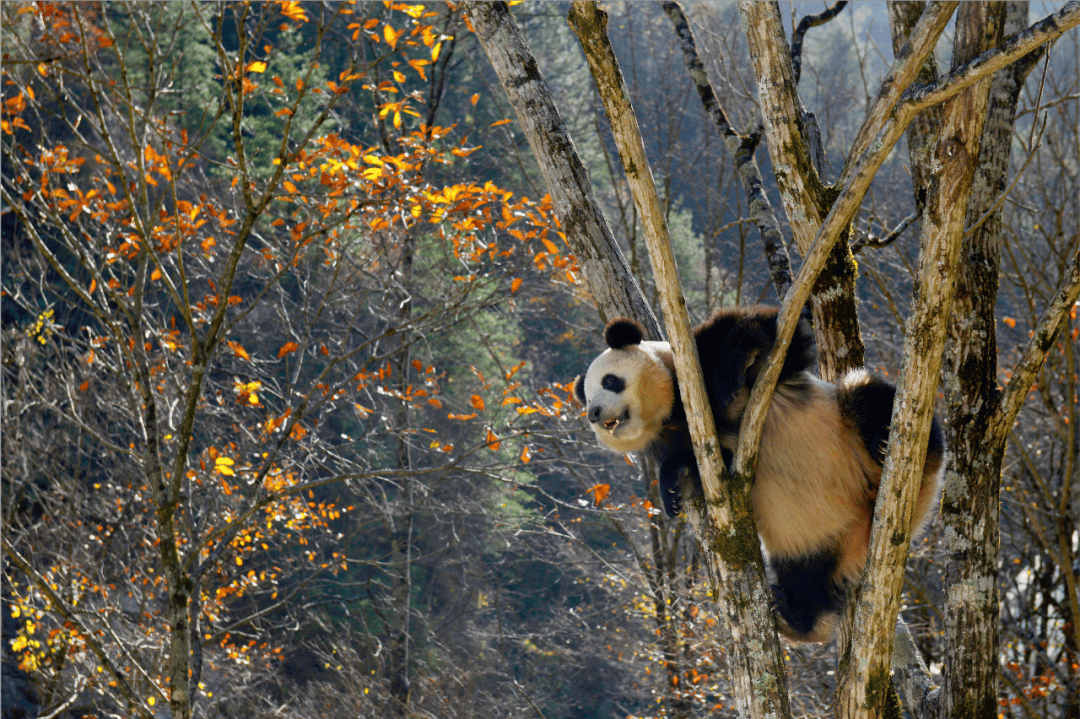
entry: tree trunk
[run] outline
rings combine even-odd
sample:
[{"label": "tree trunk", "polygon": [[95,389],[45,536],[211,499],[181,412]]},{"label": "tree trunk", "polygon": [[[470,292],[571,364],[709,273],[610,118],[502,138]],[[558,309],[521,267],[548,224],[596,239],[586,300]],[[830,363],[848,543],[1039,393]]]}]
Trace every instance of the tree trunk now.
[{"label": "tree trunk", "polygon": [[[951,459],[942,500],[942,515],[950,542],[945,577],[945,717],[996,718],[999,669],[997,662],[1000,626],[998,587],[1000,479],[1006,436],[992,436],[990,421],[998,404],[995,308],[1000,270],[1001,208],[965,239],[958,275],[957,300],[949,327],[945,380],[946,427]],[[1019,62],[997,73],[991,89],[989,114],[983,134],[982,149],[965,225],[971,226],[989,209],[1006,186],[1016,103],[1029,63]],[[1010,3],[1004,34],[1018,33],[1026,25],[1027,3]]]},{"label": "tree trunk", "polygon": [[730,663],[737,707],[743,715],[752,717],[785,716],[789,714],[783,660],[770,607],[770,595],[749,502],[750,472],[730,482],[724,465],[698,359],[663,212],[628,93],[606,33],[606,14],[599,11],[594,2],[573,2],[568,18],[572,28],[579,37],[610,121],[613,134],[642,223],[674,357],[677,378],[688,421],[705,496],[704,502],[694,501],[688,513],[710,565],[712,576],[721,579],[715,595],[728,620],[734,641]]},{"label": "tree trunk", "polygon": [[513,106],[543,175],[568,244],[581,268],[602,317],[629,316],[641,321],[653,339],[660,339],[659,325],[633,277],[593,194],[586,169],[577,154],[565,124],[555,106],[550,87],[544,79],[505,2],[467,3],[465,11]]},{"label": "tree trunk", "polygon": [[[798,96],[791,59],[777,3],[743,2],[740,6],[758,86],[759,100],[774,171],[795,241],[803,254],[808,253],[818,231],[836,198],[836,193],[825,186],[808,142],[809,123],[817,122],[804,108]],[[856,275],[855,262],[849,248],[850,226],[846,224],[837,238],[826,263],[816,280],[811,297],[814,325],[819,353],[819,371],[823,379],[834,380],[846,370],[863,366],[865,349],[860,334],[854,283]]]},{"label": "tree trunk", "polygon": [[[911,533],[911,525],[934,407],[948,320],[952,309],[966,210],[977,163],[991,80],[986,78],[947,102],[934,156],[939,172],[932,178],[922,223],[921,251],[910,314],[906,325],[904,358],[891,425],[888,450],[876,507],[867,566],[858,594],[853,639],[848,652],[842,658],[838,683],[837,712],[840,717],[883,716],[891,683],[891,663],[895,627]],[[960,6],[954,49],[954,68],[959,66],[1000,41],[1004,14],[1004,6],[975,3]]]}]

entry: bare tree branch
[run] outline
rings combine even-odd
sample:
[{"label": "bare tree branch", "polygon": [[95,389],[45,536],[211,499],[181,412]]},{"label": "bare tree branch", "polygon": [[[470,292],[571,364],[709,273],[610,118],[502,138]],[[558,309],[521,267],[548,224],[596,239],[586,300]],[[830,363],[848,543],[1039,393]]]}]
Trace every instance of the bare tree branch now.
[{"label": "bare tree branch", "polygon": [[747,199],[750,214],[756,224],[770,270],[770,275],[778,297],[783,297],[791,283],[791,263],[777,217],[765,191],[755,154],[761,135],[756,132],[744,137],[739,135],[730,124],[726,113],[716,96],[698,52],[695,40],[688,21],[678,2],[662,2],[662,6],[674,24],[688,71],[697,89],[704,108],[734,159],[737,171]]},{"label": "bare tree branch", "polygon": [[846,0],[838,0],[833,6],[818,14],[804,16],[794,31],[791,46],[791,58],[795,85],[797,85],[801,77],[802,57],[802,49],[805,36],[809,29],[823,25],[838,15],[848,4]]}]

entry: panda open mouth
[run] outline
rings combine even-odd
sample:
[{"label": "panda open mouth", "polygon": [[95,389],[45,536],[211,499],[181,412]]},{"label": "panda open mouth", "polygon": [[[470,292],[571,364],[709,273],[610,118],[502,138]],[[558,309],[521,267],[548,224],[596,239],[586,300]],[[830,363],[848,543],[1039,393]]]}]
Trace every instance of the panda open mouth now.
[{"label": "panda open mouth", "polygon": [[609,419],[603,423],[603,427],[608,431],[613,433],[622,422],[629,420],[629,410],[624,410],[623,414],[618,417]]}]

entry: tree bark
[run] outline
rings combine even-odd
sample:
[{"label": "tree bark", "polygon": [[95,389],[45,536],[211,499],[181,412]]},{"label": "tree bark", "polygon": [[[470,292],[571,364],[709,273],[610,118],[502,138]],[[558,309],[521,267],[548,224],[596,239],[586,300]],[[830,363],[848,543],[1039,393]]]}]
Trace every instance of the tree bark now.
[{"label": "tree bark", "polygon": [[[987,658],[998,656],[1000,631],[997,568],[999,557],[999,483],[1005,442],[1014,412],[1002,400],[996,381],[997,363],[994,310],[1000,271],[1001,213],[1000,207],[965,240],[958,274],[957,298],[950,324],[944,371],[950,461],[941,512],[951,541],[946,569],[945,643],[945,679],[946,715],[958,717],[996,716],[998,665]],[[975,224],[995,202],[1006,185],[1016,104],[1023,81],[1040,54],[1036,51],[997,73],[990,94],[990,107],[965,227]],[[932,173],[931,158],[924,150],[940,123],[940,114],[932,109],[921,113],[908,132],[910,158],[917,201],[923,198]],[[890,3],[894,46],[906,36],[920,3]],[[1004,33],[1019,34],[1026,24],[1027,3],[1007,3]],[[1048,314],[1064,310],[1073,288],[1067,276]],[[939,80],[929,61],[920,80],[928,85]],[[1015,376],[1009,387],[1030,387],[1030,381]],[[908,701],[913,710],[926,700],[914,697]]]},{"label": "tree bark", "polygon": [[[934,156],[938,171],[931,180],[923,219],[920,258],[906,330],[904,355],[871,538],[867,566],[857,596],[853,641],[842,659],[837,694],[838,717],[882,717],[891,683],[891,663],[895,626],[911,534],[911,526],[933,414],[947,326],[952,306],[967,206],[978,158],[991,81],[988,77],[947,102]],[[1005,13],[1002,5],[975,3],[960,6],[954,50],[954,64],[958,66],[999,42]]]},{"label": "tree bark", "polygon": [[703,546],[713,576],[720,579],[714,594],[727,619],[734,640],[730,662],[736,705],[742,715],[753,717],[785,716],[789,714],[783,661],[772,615],[769,589],[749,501],[750,473],[728,482],[690,325],[664,215],[627,90],[606,33],[607,16],[592,2],[573,2],[568,20],[579,38],[606,109],[631,191],[641,219],[674,357],[679,387],[687,416],[705,496],[704,502],[693,502],[688,515]]},{"label": "tree bark", "polygon": [[[926,194],[931,175],[930,161],[934,138],[942,122],[943,108],[939,105],[934,105],[917,114],[911,122],[906,132],[907,148],[910,161],[910,169],[914,191],[916,211],[920,216],[925,208]],[[894,54],[899,54],[927,4],[921,1],[906,2],[888,2],[888,8],[893,50]],[[917,85],[926,85],[937,80],[939,76],[935,57],[931,53],[926,59],[916,78]]]},{"label": "tree bark", "polygon": [[[1000,269],[1001,215],[1000,208],[965,240],[958,274],[957,300],[950,324],[944,376],[947,440],[951,455],[941,512],[950,541],[945,576],[945,717],[997,717],[998,662],[987,660],[998,655],[1000,627],[998,585],[1000,476],[1006,436],[992,437],[988,431],[998,401],[995,314]],[[986,212],[1006,186],[1016,104],[1027,69],[1019,62],[997,72],[992,86],[988,119],[983,133],[982,150],[964,226],[971,226]],[[1006,34],[1017,33],[1026,23],[1027,3],[1010,3]]]}]

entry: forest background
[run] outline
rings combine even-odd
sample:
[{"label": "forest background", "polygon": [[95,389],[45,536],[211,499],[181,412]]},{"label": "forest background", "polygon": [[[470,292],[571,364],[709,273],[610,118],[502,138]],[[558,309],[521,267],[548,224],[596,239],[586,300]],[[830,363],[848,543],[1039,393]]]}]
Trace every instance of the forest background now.
[{"label": "forest background", "polygon": [[[655,484],[636,467],[597,450],[567,390],[601,347],[601,321],[512,110],[458,5],[254,3],[250,4],[3,4],[3,699],[5,716],[734,716],[726,662],[729,644],[689,525],[658,513]],[[1008,716],[1073,717],[1080,713],[1077,642],[1077,319],[1074,307],[1011,434],[1002,474],[1000,712]],[[719,305],[779,301],[732,156],[703,111],[670,20],[657,4],[613,4],[609,26],[659,185],[692,319]],[[1079,52],[1075,30],[1059,39],[1019,92],[1011,175],[1019,178],[1002,207],[1005,237],[997,308],[999,364],[1011,368],[1077,250]],[[653,308],[659,305],[642,233],[595,88],[561,3],[523,3],[512,9],[555,97],[628,263]],[[866,365],[896,374],[917,256],[917,203],[904,147],[896,149],[881,168],[852,225]],[[820,123],[826,174],[835,174],[892,59],[887,15],[870,3],[855,3],[806,34],[798,92]],[[735,128],[757,124],[756,86],[736,5],[686,4],[711,77]],[[934,525],[908,562],[903,615],[932,671],[943,663],[942,527]],[[805,716],[829,713],[836,656],[833,647],[785,647],[792,708]],[[766,148],[758,148],[765,192],[781,207]],[[787,30],[825,5],[794,3]],[[949,66],[951,28],[937,47],[938,64]],[[1032,20],[1055,8],[1032,4]]]}]

